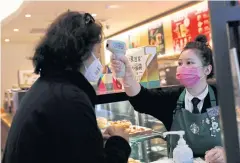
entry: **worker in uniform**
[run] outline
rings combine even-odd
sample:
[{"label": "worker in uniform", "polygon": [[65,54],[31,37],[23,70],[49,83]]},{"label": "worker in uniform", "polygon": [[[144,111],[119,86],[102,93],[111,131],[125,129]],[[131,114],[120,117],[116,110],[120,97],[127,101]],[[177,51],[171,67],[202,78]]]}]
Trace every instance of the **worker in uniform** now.
[{"label": "worker in uniform", "polygon": [[[193,151],[194,157],[200,157],[205,158],[206,161],[212,163],[225,163],[225,159],[224,148],[222,147],[221,136],[221,131],[219,119],[219,109],[217,105],[217,97],[216,88],[207,84],[207,79],[213,77],[213,66],[212,51],[207,43],[207,39],[205,35],[200,35],[196,37],[195,41],[188,42],[182,51],[178,61],[178,65],[176,73],[176,79],[185,87],[154,90],[149,90],[141,86],[134,78],[134,74],[130,64],[125,56],[121,57],[120,60],[116,60],[114,53],[111,62],[111,68],[114,74],[120,72],[122,69],[122,65],[125,64],[125,75],[123,78],[123,85],[126,93],[130,98],[130,102],[136,111],[151,115],[162,121],[168,131],[175,131],[184,130],[185,134],[184,138],[189,146]],[[169,145],[169,154],[172,158],[172,152],[176,145],[179,137],[175,135],[170,135],[167,140]]]}]

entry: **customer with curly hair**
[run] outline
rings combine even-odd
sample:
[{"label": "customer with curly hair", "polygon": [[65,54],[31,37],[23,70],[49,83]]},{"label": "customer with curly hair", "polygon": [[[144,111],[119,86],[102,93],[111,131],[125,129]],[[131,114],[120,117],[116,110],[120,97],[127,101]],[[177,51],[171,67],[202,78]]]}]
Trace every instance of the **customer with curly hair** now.
[{"label": "customer with curly hair", "polygon": [[94,82],[98,80],[101,74],[102,66],[99,60],[100,44],[102,40],[102,26],[96,22],[90,14],[69,11],[59,16],[50,26],[48,30],[36,48],[35,53],[32,59],[36,74],[40,74],[40,77],[26,94],[22,100],[19,109],[14,118],[10,129],[6,146],[2,162],[5,163],[100,163],[126,163],[131,151],[128,141],[128,135],[121,129],[111,127],[106,129],[104,134],[108,139],[104,148],[103,138],[102,134],[97,125],[96,116],[94,110],[97,96],[90,82]]}]

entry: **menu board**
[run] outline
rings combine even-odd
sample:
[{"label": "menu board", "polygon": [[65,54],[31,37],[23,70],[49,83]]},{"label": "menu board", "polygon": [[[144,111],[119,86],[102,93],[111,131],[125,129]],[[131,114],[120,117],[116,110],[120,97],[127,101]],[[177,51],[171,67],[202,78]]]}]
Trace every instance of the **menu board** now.
[{"label": "menu board", "polygon": [[184,11],[184,10],[178,13],[174,14],[174,15],[171,19],[172,29],[173,45],[174,51],[177,52],[181,51],[183,49],[187,42],[192,41],[194,40],[197,35],[202,34],[206,35],[209,41],[211,38],[210,23],[209,16],[208,7],[207,5],[203,7],[195,10],[189,11]]},{"label": "menu board", "polygon": [[157,53],[160,54],[165,54],[165,45],[164,40],[163,23],[161,22],[159,22],[152,25],[148,28],[148,35],[149,45],[152,45],[157,47]]}]

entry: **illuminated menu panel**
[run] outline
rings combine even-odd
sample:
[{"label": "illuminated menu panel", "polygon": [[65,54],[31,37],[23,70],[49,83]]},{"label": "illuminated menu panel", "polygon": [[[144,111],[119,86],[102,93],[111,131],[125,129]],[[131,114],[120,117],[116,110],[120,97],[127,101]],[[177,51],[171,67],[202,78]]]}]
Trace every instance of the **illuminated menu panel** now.
[{"label": "illuminated menu panel", "polygon": [[203,34],[207,36],[208,40],[212,39],[211,38],[210,24],[209,17],[208,7],[207,5],[203,5],[202,7],[194,9],[195,10],[188,10],[180,12],[179,12],[172,17],[171,18],[172,30],[173,48],[175,52],[178,52],[182,50],[186,44],[186,43],[190,41],[194,41],[195,37],[200,34]]},{"label": "illuminated menu panel", "polygon": [[[172,55],[177,54],[181,51],[184,46],[188,41],[192,41],[199,34],[205,34],[209,41],[211,46],[211,37],[209,17],[208,8],[208,1],[205,0],[194,5],[166,16],[140,26],[110,38],[118,40],[125,42],[129,49],[134,48],[145,46],[153,45],[157,47],[157,53],[159,56],[166,55]],[[110,53],[105,49],[105,63],[109,63],[110,59]]]}]

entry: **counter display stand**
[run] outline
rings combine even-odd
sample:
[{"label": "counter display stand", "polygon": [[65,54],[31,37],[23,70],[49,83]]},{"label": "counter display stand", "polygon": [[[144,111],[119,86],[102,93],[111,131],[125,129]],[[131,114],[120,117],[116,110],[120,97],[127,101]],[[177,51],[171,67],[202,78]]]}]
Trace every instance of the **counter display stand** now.
[{"label": "counter display stand", "polygon": [[[165,140],[163,139],[162,134],[165,130],[164,126],[161,122],[154,118],[148,115],[138,113],[138,112],[134,111],[134,110],[129,102],[122,100],[124,101],[115,102],[111,102],[103,104],[97,105],[96,108],[96,116],[99,117],[103,117],[107,119],[110,123],[118,121],[119,122],[123,120],[128,122],[132,122],[130,123],[135,126],[139,126],[148,128],[152,130],[150,133],[142,134],[138,134],[130,137],[130,141],[129,141],[132,148],[132,152],[130,157],[136,160],[147,163],[155,161],[167,156],[167,145]],[[116,96],[121,96],[121,93],[113,95],[112,96],[118,97]]]}]

